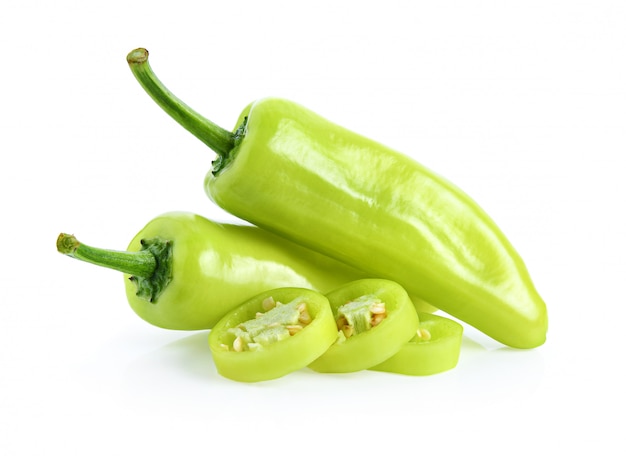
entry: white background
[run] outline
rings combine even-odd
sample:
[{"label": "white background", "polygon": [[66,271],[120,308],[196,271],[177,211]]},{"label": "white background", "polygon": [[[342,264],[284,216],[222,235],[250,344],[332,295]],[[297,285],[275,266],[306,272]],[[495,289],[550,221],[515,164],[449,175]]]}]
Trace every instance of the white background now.
[{"label": "white background", "polygon": [[[3,0],[0,10],[0,133],[2,206],[0,276],[0,454],[208,454],[220,451],[294,454],[309,450],[351,454],[367,450],[417,454],[563,454],[572,450],[606,455],[624,454],[624,272],[624,155],[626,145],[626,4],[622,1],[337,1],[70,1]],[[69,259],[55,252],[56,234],[69,231],[91,245],[122,249],[149,219],[168,210],[189,210],[219,221],[235,221],[204,197],[202,182],[214,154],[162,112],[142,90],[126,66],[126,53],[138,46],[150,49],[152,66],[166,85],[196,109],[226,128],[232,128],[241,108],[256,98],[274,94],[297,101],[330,119],[406,153],[456,183],[478,201],[504,230],[525,260],[550,312],[548,343],[532,351],[507,350],[468,328],[458,368],[432,377],[415,378],[368,372],[345,375],[323,375],[304,370],[275,381],[249,385],[226,380],[216,374],[206,343],[207,332],[191,333],[161,330],[139,320],[126,303],[121,274]]]}]

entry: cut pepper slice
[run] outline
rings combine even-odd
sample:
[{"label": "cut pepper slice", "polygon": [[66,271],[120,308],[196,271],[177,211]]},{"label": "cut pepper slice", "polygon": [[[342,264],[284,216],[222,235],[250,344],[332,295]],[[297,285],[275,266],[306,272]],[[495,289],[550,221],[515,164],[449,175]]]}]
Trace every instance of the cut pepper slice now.
[{"label": "cut pepper slice", "polygon": [[321,355],[336,339],[336,327],[328,300],[325,296],[315,291],[301,288],[279,288],[264,292],[245,302],[222,318],[209,333],[209,345],[217,370],[222,376],[236,381],[253,382],[275,379],[302,368]]},{"label": "cut pepper slice", "polygon": [[462,325],[448,318],[433,314],[419,313],[420,322],[419,327],[411,341],[407,343],[394,355],[378,365],[370,368],[370,370],[417,376],[431,375],[453,369],[457,365],[460,354],[463,330]]},{"label": "cut pepper slice", "polygon": [[404,288],[395,282],[382,279],[362,279],[347,284],[327,294],[336,322],[336,341],[325,353],[308,366],[315,371],[330,373],[345,373],[367,369],[382,362],[393,355],[415,335],[419,322],[418,315],[412,302]]}]

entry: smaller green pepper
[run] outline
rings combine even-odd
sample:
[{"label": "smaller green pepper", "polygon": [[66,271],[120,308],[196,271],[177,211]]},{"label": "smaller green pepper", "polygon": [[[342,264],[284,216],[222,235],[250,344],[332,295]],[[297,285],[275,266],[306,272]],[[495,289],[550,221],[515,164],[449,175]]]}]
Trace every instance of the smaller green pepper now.
[{"label": "smaller green pepper", "polygon": [[431,375],[453,369],[457,365],[461,349],[463,326],[448,318],[433,314],[419,313],[420,322],[418,330],[412,340],[407,343],[394,355],[378,365],[370,368],[370,370],[417,376]]},{"label": "smaller green pepper", "polygon": [[393,355],[415,335],[419,322],[418,315],[412,302],[404,288],[395,282],[382,279],[360,279],[347,284],[327,294],[337,325],[337,340],[326,352],[308,366],[315,371],[340,373],[351,372],[367,369],[382,362]]},{"label": "smaller green pepper", "polygon": [[245,300],[268,289],[283,287],[301,287],[327,292],[348,281],[363,277],[360,271],[312,251],[253,226],[217,223],[195,214],[183,212],[170,212],[154,218],[132,239],[126,251],[114,251],[92,247],[78,241],[74,236],[62,233],[57,240],[57,251],[74,258],[123,272],[128,302],[137,315],[149,323],[162,328],[180,330],[199,330],[211,328],[221,317]]},{"label": "smaller green pepper", "polygon": [[295,288],[280,288],[267,291],[256,296],[245,302],[222,318],[209,333],[209,346],[217,369],[220,375],[233,380],[244,382],[256,382],[278,378],[305,367],[327,350],[336,338],[336,329],[328,299],[322,294],[309,289]]}]

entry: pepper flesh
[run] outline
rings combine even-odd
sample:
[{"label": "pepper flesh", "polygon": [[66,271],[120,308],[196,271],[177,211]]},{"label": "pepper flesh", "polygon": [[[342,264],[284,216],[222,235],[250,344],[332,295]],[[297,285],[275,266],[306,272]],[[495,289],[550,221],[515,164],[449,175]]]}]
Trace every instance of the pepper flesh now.
[{"label": "pepper flesh", "polygon": [[[206,194],[219,206],[234,215],[305,246],[377,276],[398,282],[413,295],[471,325],[504,344],[519,348],[533,348],[545,343],[548,322],[546,306],[536,289],[520,256],[493,220],[462,190],[409,157],[376,142],[334,124],[300,105],[286,100],[271,98],[256,101],[243,110],[233,133],[224,131],[191,110],[161,85],[147,65],[147,51],[142,59],[129,58],[130,67],[140,83],[153,99],[180,123],[218,153],[219,158],[205,180]],[[211,135],[223,138],[230,137],[232,141],[211,141]]]},{"label": "pepper flesh", "polygon": [[419,324],[418,315],[407,293],[401,286],[394,282],[382,279],[372,279],[368,278],[350,282],[326,294],[336,319],[338,313],[347,303],[354,304],[358,310],[362,302],[377,302],[384,303],[386,314],[385,318],[375,326],[359,331],[347,338],[342,338],[343,333],[339,330],[339,338],[325,353],[308,366],[312,369],[319,372],[347,373],[367,369],[384,361],[395,354],[407,342],[414,336]]},{"label": "pepper flesh", "polygon": [[[347,282],[364,276],[362,272],[255,227],[241,225],[217,223],[195,214],[184,212],[170,212],[154,218],[132,239],[127,250],[131,255],[119,255],[123,258],[136,258],[135,264],[121,261],[115,252],[92,249],[92,258],[81,259],[119,270],[134,270],[136,274],[124,273],[127,300],[136,314],[149,323],[166,329],[189,330],[209,329],[230,310],[255,294],[278,287],[300,287],[327,292]],[[145,276],[150,279],[155,266],[154,258],[142,248],[142,240],[156,238],[171,241],[171,277],[166,277],[158,295],[138,296],[137,281],[130,278]],[[74,256],[76,247],[68,247],[62,253]],[[103,255],[109,258],[109,265],[101,261]]]},{"label": "pepper flesh", "polygon": [[[215,365],[220,375],[233,380],[244,382],[257,382],[278,378],[305,367],[324,352],[332,344],[336,337],[336,329],[330,305],[325,296],[312,290],[289,287],[284,287],[263,292],[238,305],[221,319],[210,332],[208,340]],[[294,335],[276,340],[256,350],[238,351],[227,349],[231,342],[233,329],[255,318],[257,314],[264,311],[263,302],[270,297],[284,303],[295,301],[304,303],[311,318],[310,322]]]},{"label": "pepper flesh", "polygon": [[432,375],[453,369],[458,363],[462,343],[463,327],[455,321],[440,315],[419,313],[420,322],[418,330],[414,338],[402,346],[398,352],[378,365],[370,368],[370,370],[418,376]]}]

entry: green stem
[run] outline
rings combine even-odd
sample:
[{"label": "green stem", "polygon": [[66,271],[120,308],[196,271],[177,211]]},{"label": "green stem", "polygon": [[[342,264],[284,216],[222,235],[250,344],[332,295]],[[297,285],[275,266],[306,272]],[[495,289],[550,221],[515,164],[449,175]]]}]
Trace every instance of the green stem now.
[{"label": "green stem", "polygon": [[73,258],[128,274],[140,277],[151,277],[155,272],[157,265],[157,261],[153,253],[148,250],[143,250],[135,252],[118,251],[96,248],[84,244],[78,241],[73,235],[61,233],[57,240],[57,250],[61,253]]},{"label": "green stem", "polygon": [[150,302],[154,303],[172,280],[172,242],[158,238],[146,239],[141,239],[141,250],[132,252],[109,250],[92,247],[79,242],[73,235],[62,233],[57,237],[57,250],[61,253],[73,258],[93,264],[122,272],[131,275],[130,280],[137,286],[137,296]]},{"label": "green stem", "polygon": [[149,52],[141,47],[130,52],[127,56],[127,61],[133,74],[144,89],[161,108],[182,126],[217,153],[221,159],[227,158],[235,145],[235,134],[218,126],[192,109],[174,95],[161,83],[152,70],[148,61]]}]

